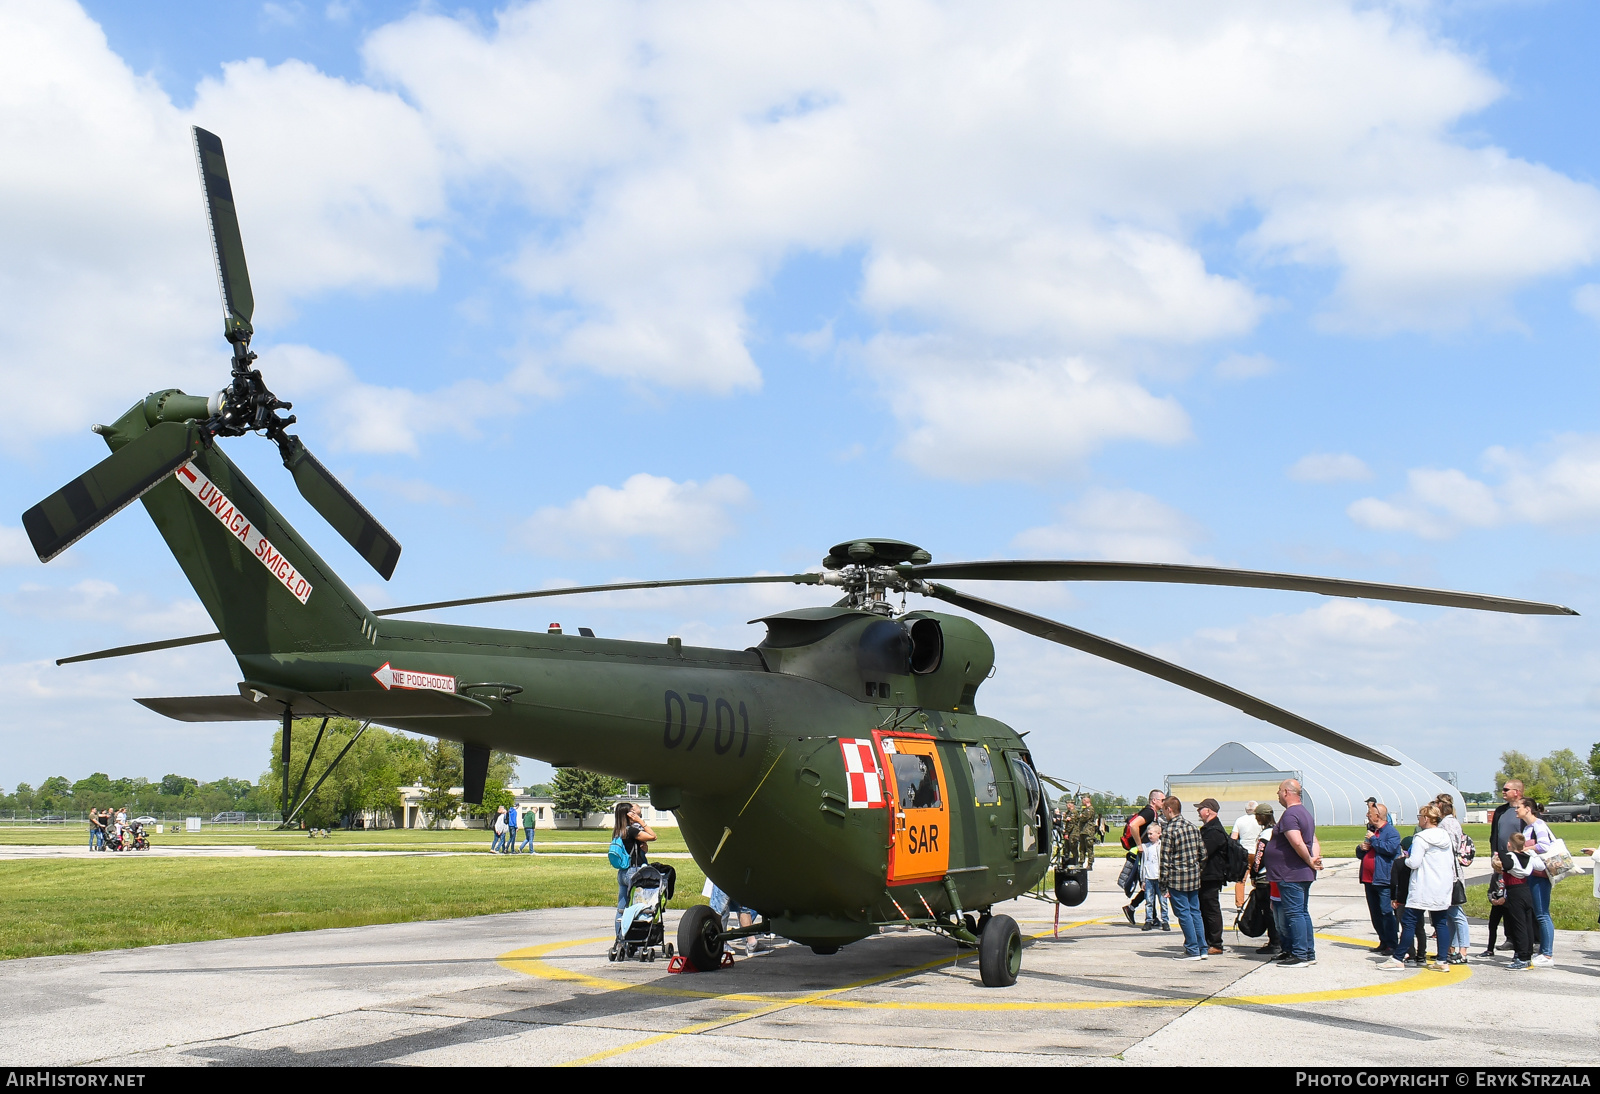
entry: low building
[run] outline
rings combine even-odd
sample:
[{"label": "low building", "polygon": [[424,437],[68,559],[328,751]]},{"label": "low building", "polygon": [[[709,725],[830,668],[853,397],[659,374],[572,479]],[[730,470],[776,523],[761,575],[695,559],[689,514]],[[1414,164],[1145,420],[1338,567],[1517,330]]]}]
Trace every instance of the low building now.
[{"label": "low building", "polygon": [[[642,821],[653,828],[677,826],[673,812],[656,810],[650,803],[648,793],[640,793],[640,787],[629,785],[622,795],[613,800],[607,810],[584,818],[581,827],[585,829],[606,829],[609,833],[615,802],[630,801],[639,805]],[[547,796],[534,796],[517,787],[510,787],[518,811],[532,810],[536,815],[536,829],[579,829],[578,818],[557,814],[553,801]],[[428,815],[420,804],[427,792],[422,786],[399,787],[402,803],[387,820],[395,827],[424,828],[428,826]],[[460,829],[489,827],[491,818],[467,815],[464,811],[452,820],[449,827]],[[451,793],[459,797],[464,793],[461,787],[454,787]]]},{"label": "low building", "polygon": [[1168,776],[1166,790],[1183,800],[1185,814],[1194,819],[1197,802],[1209,797],[1219,801],[1221,822],[1228,827],[1244,812],[1247,801],[1269,804],[1279,813],[1276,794],[1280,782],[1292,778],[1302,783],[1304,804],[1308,805],[1318,825],[1366,825],[1366,797],[1373,796],[1386,805],[1397,825],[1413,823],[1419,809],[1444,791],[1453,794],[1459,808],[1465,805],[1460,791],[1444,778],[1391,747],[1377,748],[1399,762],[1397,768],[1361,760],[1311,742],[1275,743],[1228,743],[1217,748],[1189,773]]}]

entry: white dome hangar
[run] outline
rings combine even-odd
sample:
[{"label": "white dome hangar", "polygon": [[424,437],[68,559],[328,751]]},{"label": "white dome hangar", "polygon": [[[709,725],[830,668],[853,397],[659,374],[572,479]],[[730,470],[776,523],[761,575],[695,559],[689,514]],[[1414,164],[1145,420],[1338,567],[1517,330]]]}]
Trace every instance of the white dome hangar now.
[{"label": "white dome hangar", "polygon": [[1464,807],[1463,795],[1453,784],[1390,746],[1374,746],[1400,763],[1396,768],[1361,760],[1313,743],[1228,743],[1217,748],[1189,773],[1167,776],[1167,792],[1178,796],[1184,803],[1184,813],[1193,817],[1197,802],[1211,796],[1222,806],[1218,814],[1225,825],[1231,825],[1251,800],[1271,805],[1276,814],[1281,811],[1276,798],[1277,787],[1284,779],[1295,778],[1303,785],[1304,799],[1318,825],[1366,825],[1366,799],[1371,795],[1387,806],[1396,826],[1412,822],[1420,808],[1442,792],[1453,794],[1458,812]]}]

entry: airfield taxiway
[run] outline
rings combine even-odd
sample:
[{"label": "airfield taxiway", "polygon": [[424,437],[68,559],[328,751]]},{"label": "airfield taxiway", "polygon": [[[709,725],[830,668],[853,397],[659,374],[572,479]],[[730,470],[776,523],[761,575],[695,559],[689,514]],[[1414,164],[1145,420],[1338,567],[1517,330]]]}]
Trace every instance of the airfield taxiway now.
[{"label": "airfield taxiway", "polygon": [[1600,974],[1600,933],[1559,932],[1556,968],[1510,973],[1501,959],[1442,972],[1380,972],[1353,862],[1331,869],[1312,890],[1319,939],[1317,966],[1295,970],[1269,967],[1254,952],[1256,942],[1228,933],[1227,954],[1197,962],[1176,962],[1181,934],[1131,930],[1122,918],[1112,863],[1101,863],[1089,901],[1064,913],[1057,936],[1047,905],[1020,900],[1005,908],[1031,937],[1019,983],[1008,990],[981,987],[974,958],[927,933],[891,931],[825,958],[791,945],[712,974],[672,975],[664,962],[608,964],[609,909],[571,908],[463,919],[317,931],[0,963],[0,1063],[20,1065],[389,1064],[653,1064],[1198,1063],[1518,1065],[1600,1063],[1600,1023],[1591,1004]]}]

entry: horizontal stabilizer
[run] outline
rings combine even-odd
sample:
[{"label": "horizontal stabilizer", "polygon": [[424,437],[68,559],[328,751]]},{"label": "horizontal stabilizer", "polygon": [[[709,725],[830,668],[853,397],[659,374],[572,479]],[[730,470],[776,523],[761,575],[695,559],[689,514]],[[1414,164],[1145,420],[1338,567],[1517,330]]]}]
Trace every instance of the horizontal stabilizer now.
[{"label": "horizontal stabilizer", "polygon": [[247,697],[238,695],[196,696],[139,698],[134,701],[170,719],[188,722],[253,721],[277,721],[281,718],[282,706],[276,703],[256,703]]},{"label": "horizontal stabilizer", "polygon": [[166,717],[185,722],[247,721],[280,721],[286,705],[296,717],[342,716],[360,720],[386,721],[416,718],[481,717],[491,713],[489,706],[464,696],[438,691],[347,691],[304,693],[281,692],[255,700],[249,685],[241,685],[241,695],[138,698],[136,702]]}]

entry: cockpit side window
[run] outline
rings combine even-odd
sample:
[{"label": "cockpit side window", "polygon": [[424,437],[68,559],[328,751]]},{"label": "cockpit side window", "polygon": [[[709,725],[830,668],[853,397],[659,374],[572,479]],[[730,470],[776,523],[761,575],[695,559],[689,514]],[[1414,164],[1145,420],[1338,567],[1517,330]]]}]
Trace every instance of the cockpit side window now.
[{"label": "cockpit side window", "polygon": [[999,804],[1000,796],[998,786],[989,750],[985,746],[968,744],[963,747],[972,775],[976,802],[981,805]]}]

